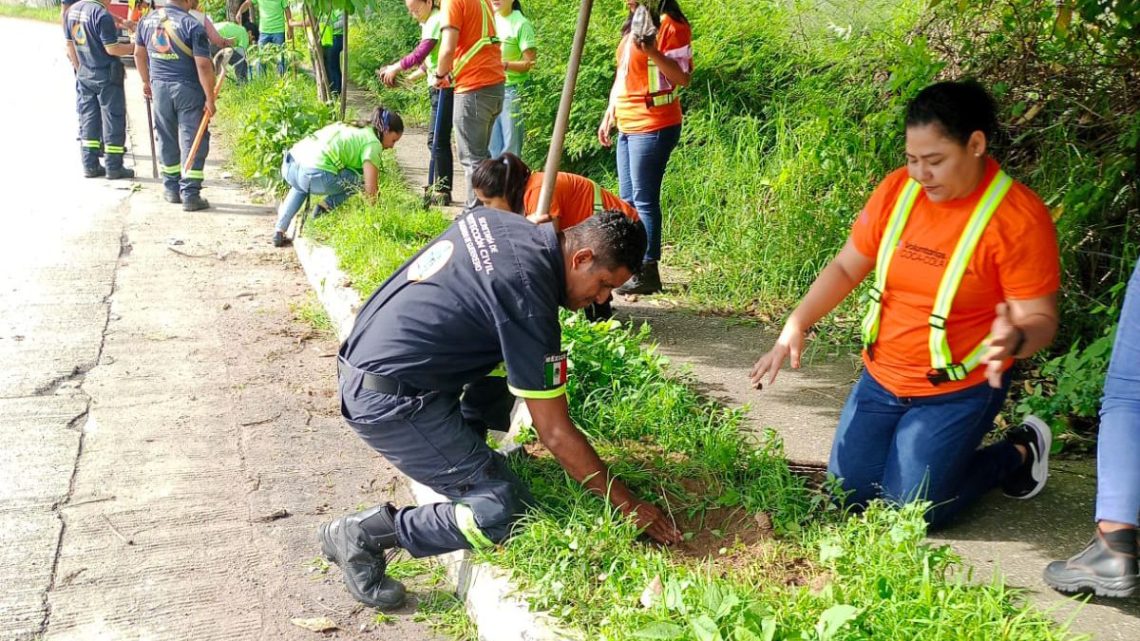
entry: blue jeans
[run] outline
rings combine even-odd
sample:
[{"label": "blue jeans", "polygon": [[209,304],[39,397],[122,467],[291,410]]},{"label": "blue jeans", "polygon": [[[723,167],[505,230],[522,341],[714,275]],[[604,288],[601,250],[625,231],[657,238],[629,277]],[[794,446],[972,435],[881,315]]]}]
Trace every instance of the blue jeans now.
[{"label": "blue jeans", "polygon": [[962,509],[996,486],[1022,464],[1022,458],[1012,443],[1004,440],[979,450],[982,439],[991,429],[1008,391],[1010,376],[1005,374],[1002,389],[993,389],[986,383],[943,395],[928,397],[900,398],[891,393],[864,371],[851,392],[841,415],[827,470],[842,480],[843,489],[849,493],[848,505],[862,507],[875,498],[901,503],[922,499],[930,500],[935,506],[925,515],[932,528],[943,526]]},{"label": "blue jeans", "polygon": [[406,475],[447,498],[448,502],[401,508],[396,515],[396,532],[398,543],[414,557],[430,556],[473,547],[456,518],[456,505],[462,504],[468,507],[481,534],[495,543],[507,539],[517,518],[533,500],[527,486],[511,471],[502,455],[491,450],[486,443],[486,425],[500,429],[498,408],[513,401],[502,378],[495,382],[489,380],[470,385],[464,392],[427,391],[415,396],[396,396],[363,389],[361,371],[342,363],[339,381],[343,414],[349,424],[366,443]]},{"label": "blue jeans", "polygon": [[490,157],[494,158],[505,152],[510,152],[520,157],[524,136],[524,125],[521,110],[519,87],[514,85],[506,85],[505,89],[501,113],[495,121],[489,146]]},{"label": "blue jeans", "polygon": [[453,179],[453,157],[451,144],[453,121],[454,89],[441,89],[429,88],[431,110],[427,143],[432,158],[429,170],[429,179],[435,191],[451,194]]},{"label": "blue jeans", "polygon": [[[286,33],[267,33],[263,32],[259,34],[258,45],[269,44],[284,46]],[[284,75],[285,71],[285,63],[283,55],[278,58],[277,65],[277,69],[278,75]],[[262,64],[258,61],[256,72],[259,76],[264,74],[264,69]]]},{"label": "blue jeans", "polygon": [[669,159],[680,138],[682,126],[678,124],[655,132],[632,134],[619,133],[617,143],[617,168],[620,197],[635,207],[645,227],[648,238],[648,247],[644,258],[648,261],[658,261],[661,255],[662,235],[661,187]]},{"label": "blue jeans", "polygon": [[1140,263],[1138,263],[1128,284],[1106,379],[1101,407],[1101,422],[1098,440],[1098,486],[1096,506],[1096,519],[1138,525],[1140,508]]},{"label": "blue jeans", "polygon": [[344,35],[334,35],[333,40],[331,45],[323,48],[324,62],[326,69],[330,86],[330,90],[334,95],[339,95],[342,85],[342,78],[341,55],[343,51]]},{"label": "blue jeans", "polygon": [[360,176],[351,169],[346,169],[336,174],[317,168],[305,167],[296,162],[291,155],[287,153],[281,168],[282,177],[291,188],[279,208],[279,215],[276,230],[282,232],[287,230],[291,221],[310,194],[325,195],[324,210],[331,210],[343,203],[351,193],[360,187]]}]

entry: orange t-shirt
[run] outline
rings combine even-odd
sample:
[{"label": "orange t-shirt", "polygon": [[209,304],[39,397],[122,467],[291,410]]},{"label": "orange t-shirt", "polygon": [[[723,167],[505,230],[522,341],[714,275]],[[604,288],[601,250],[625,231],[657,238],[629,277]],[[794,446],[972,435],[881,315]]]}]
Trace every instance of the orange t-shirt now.
[{"label": "orange t-shirt", "polygon": [[[454,58],[456,64],[483,36],[484,12],[486,12],[488,36],[495,37],[494,13],[489,0],[443,0],[441,7],[442,29],[453,28],[458,30],[458,40]],[[453,80],[455,93],[464,93],[506,82],[499,43],[485,45],[454,74]]]},{"label": "orange t-shirt", "polygon": [[[880,327],[872,361],[864,350],[863,360],[873,378],[898,397],[915,397],[941,395],[984,383],[985,365],[977,367],[963,381],[949,381],[934,387],[925,377],[931,367],[928,320],[942,275],[973,210],[1000,167],[993,159],[987,159],[984,178],[971,196],[943,203],[933,203],[921,189],[892,259],[882,300]],[[1059,253],[1054,225],[1044,204],[1031,189],[1015,181],[987,226],[968,265],[952,305],[946,328],[952,355],[957,362],[984,340],[996,315],[995,306],[1008,299],[1034,299],[1057,292],[1060,282]],[[905,167],[890,174],[876,189],[852,228],[851,240],[861,254],[876,260],[880,244],[896,200],[909,176]]]},{"label": "orange t-shirt", "polygon": [[[627,33],[620,42],[617,51],[618,76],[615,94],[617,128],[623,133],[645,133],[659,130],[682,123],[682,112],[679,98],[666,105],[648,106],[647,98],[651,90],[662,91],[670,89],[672,85],[663,73],[651,62],[646,54],[630,43],[630,37]],[[691,25],[675,21],[667,15],[663,14],[656,41],[658,50],[679,63],[683,70],[692,71]],[[623,63],[628,48],[628,62],[623,74]]]},{"label": "orange t-shirt", "polygon": [[[582,176],[564,172],[559,172],[556,178],[554,195],[550,208],[550,217],[559,219],[559,229],[566,229],[583,222],[594,214],[594,182]],[[524,210],[528,215],[536,211],[542,187],[544,172],[535,172],[529,177],[524,196]],[[619,210],[632,220],[638,220],[638,216],[634,208],[607,190],[602,189],[602,203],[605,210]]]}]

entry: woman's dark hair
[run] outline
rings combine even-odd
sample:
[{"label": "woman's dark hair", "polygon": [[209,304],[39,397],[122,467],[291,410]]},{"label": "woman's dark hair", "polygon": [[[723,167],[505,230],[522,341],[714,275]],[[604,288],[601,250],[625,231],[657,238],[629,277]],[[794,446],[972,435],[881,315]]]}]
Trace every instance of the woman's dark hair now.
[{"label": "woman's dark hair", "polygon": [[363,128],[370,127],[375,131],[378,138],[382,138],[385,133],[390,131],[402,135],[404,132],[404,124],[402,118],[395,112],[381,106],[374,109],[370,117],[367,121],[357,121],[353,123],[355,126]]},{"label": "woman's dark hair", "polygon": [[973,80],[940,82],[924,88],[908,105],[905,123],[906,127],[937,124],[949,138],[965,146],[974,131],[981,131],[986,137],[987,141],[992,142],[998,131],[998,124],[995,102],[986,89]]},{"label": "woman's dark hair", "polygon": [[508,152],[497,157],[483,161],[476,168],[472,175],[472,187],[480,191],[489,198],[502,197],[506,199],[512,211],[519,214],[524,214],[524,196],[527,184],[532,172],[530,168],[517,156]]},{"label": "woman's dark hair", "polygon": [[520,0],[513,0],[511,7],[513,11],[517,11],[524,14],[521,4]]},{"label": "woman's dark hair", "polygon": [[[660,20],[657,14],[667,15],[675,21],[684,24],[688,24],[689,22],[679,6],[677,0],[656,0],[658,3],[658,7],[657,11],[650,10],[650,14],[653,19],[655,26],[660,27]],[[624,36],[630,32],[634,12],[630,11],[624,24],[621,32]],[[655,0],[649,0],[638,2],[645,5],[649,8],[651,3]]]}]

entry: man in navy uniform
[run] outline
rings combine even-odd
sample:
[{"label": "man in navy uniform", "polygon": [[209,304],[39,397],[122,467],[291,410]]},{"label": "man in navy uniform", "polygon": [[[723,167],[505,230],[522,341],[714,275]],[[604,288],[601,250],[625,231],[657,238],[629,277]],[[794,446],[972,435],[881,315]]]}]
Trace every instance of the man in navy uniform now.
[{"label": "man in navy uniform", "polygon": [[[118,56],[129,55],[132,50],[130,44],[118,44],[118,30],[113,16],[99,0],[82,0],[63,12],[63,25],[69,53],[76,71],[76,93],[79,122],[79,135],[84,176],[90,178],[104,176],[108,179],[133,178],[134,170],[123,166],[126,137],[126,108],[124,87],[125,69]],[[104,156],[105,167],[99,164],[99,156]]]},{"label": "man in navy uniform", "polygon": [[139,24],[134,52],[136,64],[144,86],[144,94],[153,101],[159,156],[164,182],[164,196],[168,203],[181,203],[184,211],[195,211],[209,208],[209,203],[200,196],[204,174],[203,170],[209,147],[209,131],[205,133],[188,172],[182,173],[202,119],[207,112],[213,114],[215,110],[214,82],[215,76],[205,29],[188,11],[186,0],[167,0],[165,7],[148,14]]},{"label": "man in navy uniform", "polygon": [[[569,417],[565,393],[566,355],[562,350],[558,306],[577,309],[607,300],[611,291],[640,269],[647,240],[643,225],[617,212],[605,212],[560,233],[550,225],[534,225],[521,216],[479,206],[464,212],[453,225],[391,276],[366,302],[338,356],[343,416],[360,437],[405,474],[448,498],[449,502],[397,509],[388,503],[321,525],[318,534],[324,555],[342,568],[346,585],[356,600],[380,608],[398,608],[404,600],[404,586],[385,575],[385,551],[399,546],[416,558],[490,546],[506,538],[513,523],[531,499],[527,488],[485,442],[486,428],[506,429],[506,414],[491,410],[512,394],[525,400],[540,440],[571,476],[633,518],[653,539],[670,544],[681,538],[669,519],[656,506],[640,500],[616,479]],[[484,384],[505,370],[505,386]]]}]

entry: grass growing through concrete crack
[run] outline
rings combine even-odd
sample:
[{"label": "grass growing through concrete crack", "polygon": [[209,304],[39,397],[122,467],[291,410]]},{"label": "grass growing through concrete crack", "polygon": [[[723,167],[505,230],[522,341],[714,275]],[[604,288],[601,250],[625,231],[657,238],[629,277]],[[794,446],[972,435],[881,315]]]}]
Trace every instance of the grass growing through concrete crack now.
[{"label": "grass growing through concrete crack", "polygon": [[314,292],[310,291],[302,301],[291,304],[291,310],[296,320],[306,324],[323,337],[330,338],[335,338],[336,330],[330,318]]}]

